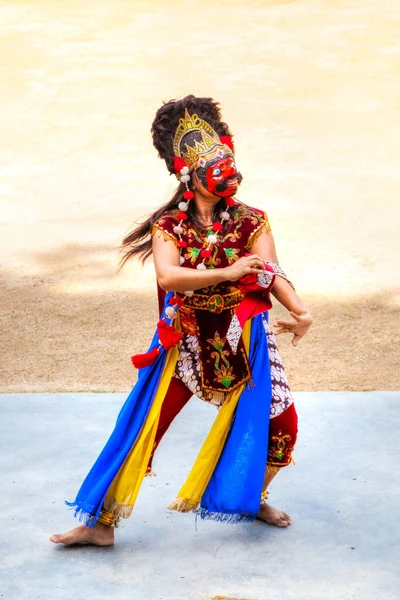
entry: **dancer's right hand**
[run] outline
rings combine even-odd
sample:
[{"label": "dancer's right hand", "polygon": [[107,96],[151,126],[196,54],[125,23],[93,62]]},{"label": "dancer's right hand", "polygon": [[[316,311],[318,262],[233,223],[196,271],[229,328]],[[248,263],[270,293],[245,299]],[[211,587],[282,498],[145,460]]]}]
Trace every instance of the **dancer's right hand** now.
[{"label": "dancer's right hand", "polygon": [[234,263],[228,267],[225,267],[224,270],[226,276],[226,280],[233,281],[237,281],[242,277],[250,273],[260,273],[264,271],[264,262],[257,254],[252,254],[239,259]]}]

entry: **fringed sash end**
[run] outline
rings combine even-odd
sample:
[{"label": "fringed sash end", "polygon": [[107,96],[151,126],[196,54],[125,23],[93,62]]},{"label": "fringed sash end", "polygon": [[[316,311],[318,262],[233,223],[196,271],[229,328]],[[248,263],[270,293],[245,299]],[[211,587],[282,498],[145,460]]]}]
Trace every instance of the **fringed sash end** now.
[{"label": "fringed sash end", "polygon": [[110,513],[114,516],[126,519],[130,517],[133,509],[132,505],[118,503],[114,498],[110,499],[106,497],[104,501],[104,506],[103,504],[104,509]]},{"label": "fringed sash end", "polygon": [[78,519],[79,521],[84,523],[88,527],[92,527],[95,523],[95,511],[96,513],[95,507],[84,507],[80,506],[77,502],[71,502],[65,501],[65,503],[69,508],[74,509],[74,517]]},{"label": "fringed sash end", "polygon": [[192,504],[186,500],[183,499],[178,497],[168,506],[168,509],[184,513],[192,512],[196,512],[197,509],[199,505],[199,503]]},{"label": "fringed sash end", "polygon": [[233,524],[254,522],[257,518],[256,515],[246,514],[236,514],[212,512],[207,509],[203,508],[199,508],[195,513],[200,516],[201,519],[206,520],[212,520],[228,524]]}]

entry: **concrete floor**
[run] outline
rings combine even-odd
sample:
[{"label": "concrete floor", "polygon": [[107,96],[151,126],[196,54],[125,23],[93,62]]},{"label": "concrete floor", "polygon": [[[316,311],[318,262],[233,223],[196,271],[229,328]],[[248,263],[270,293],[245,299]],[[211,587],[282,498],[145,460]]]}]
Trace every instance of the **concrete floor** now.
[{"label": "concrete floor", "polygon": [[195,520],[193,516],[168,512],[166,506],[174,497],[184,479],[214,415],[212,408],[194,399],[174,424],[161,446],[154,465],[159,477],[145,481],[132,519],[123,523],[117,533],[117,545],[112,548],[65,548],[52,545],[47,539],[49,534],[71,528],[75,523],[62,500],[72,498],[106,439],[125,396],[121,394],[13,394],[0,396],[1,409],[0,440],[1,532],[0,597],[8,600],[63,599],[90,600],[198,600],[217,595],[255,600],[400,600],[400,541],[398,513],[400,492],[398,431],[400,426],[399,394],[394,392],[338,393],[304,393],[296,393],[301,432],[295,457],[297,465],[286,470],[272,488],[272,503],[285,509],[293,516],[293,525],[284,531],[258,523],[233,526]]}]

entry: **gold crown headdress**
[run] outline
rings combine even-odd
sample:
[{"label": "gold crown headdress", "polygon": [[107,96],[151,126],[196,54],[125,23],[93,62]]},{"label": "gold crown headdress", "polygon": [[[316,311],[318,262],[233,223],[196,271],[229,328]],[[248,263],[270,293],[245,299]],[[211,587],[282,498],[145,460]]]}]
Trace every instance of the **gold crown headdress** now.
[{"label": "gold crown headdress", "polygon": [[[214,129],[207,122],[200,118],[195,114],[190,115],[186,108],[184,117],[180,119],[174,137],[173,145],[174,155],[183,159],[190,170],[205,166],[209,162],[213,160],[222,158],[233,153],[233,148],[229,147],[218,135]],[[185,143],[184,138],[190,133],[196,133],[197,131],[200,135],[200,139],[191,140],[191,144]]]}]

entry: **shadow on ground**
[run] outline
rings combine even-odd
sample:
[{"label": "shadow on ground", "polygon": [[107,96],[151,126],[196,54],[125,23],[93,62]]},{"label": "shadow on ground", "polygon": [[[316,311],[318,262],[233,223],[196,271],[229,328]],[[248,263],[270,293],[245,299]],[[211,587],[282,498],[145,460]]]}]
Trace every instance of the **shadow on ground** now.
[{"label": "shadow on ground", "polygon": [[[56,252],[38,253],[35,259],[40,266],[40,274],[23,275],[12,272],[0,274],[3,304],[1,311],[1,392],[44,391],[129,391],[136,379],[136,373],[130,362],[130,356],[147,348],[157,320],[157,303],[155,293],[149,289],[117,289],[118,279],[115,262],[115,248],[86,244],[61,246]],[[280,336],[279,343],[292,387],[296,390],[397,390],[398,349],[400,341],[400,332],[395,326],[399,316],[398,289],[374,295],[346,297],[303,296],[314,316],[314,325],[297,349],[291,348],[289,336]],[[272,311],[272,320],[285,315],[285,310],[278,308]],[[114,265],[110,266],[109,255],[114,255]]]}]

